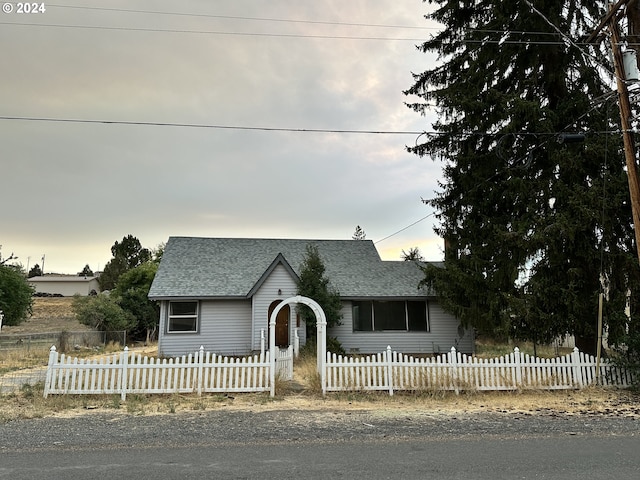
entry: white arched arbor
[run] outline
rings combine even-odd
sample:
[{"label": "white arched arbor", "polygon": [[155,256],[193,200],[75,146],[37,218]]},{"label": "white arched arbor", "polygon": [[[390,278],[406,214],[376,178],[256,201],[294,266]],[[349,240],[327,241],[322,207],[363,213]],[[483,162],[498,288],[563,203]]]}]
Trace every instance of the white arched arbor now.
[{"label": "white arched arbor", "polygon": [[308,306],[313,311],[316,318],[317,332],[317,367],[318,371],[321,376],[321,383],[324,387],[325,381],[325,372],[324,365],[326,354],[326,327],[327,323],[325,314],[320,305],[314,299],[298,295],[284,300],[272,311],[269,321],[269,344],[270,360],[272,364],[270,371],[270,378],[272,393],[274,395],[275,381],[275,331],[276,319],[279,311],[287,305],[294,304],[303,304]]}]

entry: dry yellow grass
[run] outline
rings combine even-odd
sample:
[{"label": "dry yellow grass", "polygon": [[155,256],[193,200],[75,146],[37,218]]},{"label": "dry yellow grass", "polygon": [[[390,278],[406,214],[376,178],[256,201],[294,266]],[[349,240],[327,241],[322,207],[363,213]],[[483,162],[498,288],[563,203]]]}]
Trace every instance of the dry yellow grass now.
[{"label": "dry yellow grass", "polygon": [[42,397],[42,385],[24,387],[20,392],[0,397],[0,422],[13,420],[54,416],[61,417],[70,417],[98,412],[144,415],[161,415],[192,411],[229,410],[253,411],[288,410],[340,411],[365,410],[380,416],[391,416],[419,412],[442,416],[484,412],[489,413],[542,415],[548,414],[577,415],[581,414],[626,416],[640,419],[640,396],[627,391],[592,388],[581,390],[557,391],[464,393],[457,395],[451,392],[435,392],[414,394],[400,393],[391,397],[383,393],[345,393],[329,394],[324,397],[308,390],[298,393],[288,390],[282,391],[273,399],[267,394],[206,394],[199,397],[195,395],[128,395],[126,402],[121,402],[119,395],[97,396],[65,395]]},{"label": "dry yellow grass", "polygon": [[[494,392],[466,392],[456,395],[452,392],[426,391],[411,393],[397,392],[392,398],[385,393],[346,392],[321,395],[320,378],[316,371],[316,356],[311,355],[295,360],[294,383],[278,381],[276,386],[277,396],[273,399],[267,394],[206,394],[199,397],[195,395],[129,395],[123,404],[119,395],[98,396],[84,395],[53,395],[44,400],[42,385],[26,386],[14,394],[0,395],[0,422],[16,419],[55,416],[67,417],[108,411],[125,414],[148,415],[170,414],[188,411],[224,410],[239,410],[258,411],[288,409],[333,410],[367,410],[379,415],[400,415],[404,412],[425,412],[436,415],[453,415],[463,413],[490,412],[539,414],[554,413],[571,415],[580,414],[610,414],[640,417],[640,395],[622,390],[594,388],[578,390]],[[51,321],[53,312],[60,316],[69,310],[69,299],[47,299],[36,299],[40,308],[30,321]],[[26,356],[22,354],[8,358],[0,356],[0,370],[10,362],[14,369],[47,364],[48,354],[46,350],[41,356],[35,352]],[[130,349],[144,355],[155,356],[158,350],[153,346]],[[108,351],[119,351],[121,347],[113,345]],[[41,328],[38,324],[30,323],[29,327]]]},{"label": "dry yellow grass", "polygon": [[33,312],[32,316],[16,326],[10,326],[2,325],[1,334],[19,334],[42,333],[68,331],[87,331],[91,329],[77,321],[71,307],[73,297],[34,297]]}]

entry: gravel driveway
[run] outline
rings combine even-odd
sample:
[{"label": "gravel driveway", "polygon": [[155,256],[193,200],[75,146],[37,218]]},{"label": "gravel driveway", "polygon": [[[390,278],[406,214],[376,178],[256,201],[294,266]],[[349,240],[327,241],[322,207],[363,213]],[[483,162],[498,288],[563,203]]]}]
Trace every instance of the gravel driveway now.
[{"label": "gravel driveway", "polygon": [[46,418],[11,421],[0,425],[0,452],[61,448],[70,449],[121,447],[134,444],[147,446],[230,445],[236,444],[306,442],[343,442],[355,439],[366,441],[426,438],[462,438],[474,436],[509,438],[588,435],[593,436],[640,435],[640,418],[636,415],[495,413],[433,414],[429,412],[376,410],[322,410],[228,411],[220,409],[215,411],[189,412],[156,416],[138,416],[121,413],[93,413],[71,418]]}]

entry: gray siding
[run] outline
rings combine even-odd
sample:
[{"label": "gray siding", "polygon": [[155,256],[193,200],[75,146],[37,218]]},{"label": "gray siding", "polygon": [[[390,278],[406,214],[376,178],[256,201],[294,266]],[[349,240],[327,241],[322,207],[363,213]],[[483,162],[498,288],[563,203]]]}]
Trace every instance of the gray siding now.
[{"label": "gray siding", "polygon": [[208,351],[226,355],[245,355],[251,351],[251,300],[218,300],[216,301],[200,301],[199,324],[199,333],[166,333],[167,309],[167,302],[163,300],[161,308],[161,343],[159,340],[159,356],[173,356],[186,354],[197,351],[201,345]]},{"label": "gray siding", "polygon": [[[268,328],[268,308],[273,301],[282,300],[296,295],[297,288],[295,281],[282,265],[277,265],[270,275],[265,280],[253,297],[253,303],[252,350],[259,350],[260,346],[261,329],[265,329],[265,341],[268,349],[267,326]],[[289,335],[290,343],[293,343],[294,334],[293,332],[296,326],[296,306],[291,304],[291,314],[289,322]],[[305,329],[302,322],[298,331],[301,341],[301,345],[304,345],[305,339]]]},{"label": "gray siding", "polygon": [[353,330],[351,302],[343,302],[342,315],[342,325],[333,328],[328,331],[328,336],[336,337],[342,345],[346,352],[373,353],[383,352],[390,344],[393,350],[408,354],[444,353],[454,346],[463,353],[473,353],[474,345],[473,331],[469,330],[465,331],[461,339],[458,334],[458,321],[452,316],[443,311],[435,300],[429,300],[429,314],[430,332],[354,332]]}]

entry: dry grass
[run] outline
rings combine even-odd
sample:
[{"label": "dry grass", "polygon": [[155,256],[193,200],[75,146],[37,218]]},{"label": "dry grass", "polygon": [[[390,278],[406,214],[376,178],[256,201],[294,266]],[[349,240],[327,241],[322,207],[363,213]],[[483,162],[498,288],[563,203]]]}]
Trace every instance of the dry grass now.
[{"label": "dry grass", "polygon": [[358,392],[344,392],[328,394],[325,398],[306,390],[300,394],[285,390],[273,399],[267,393],[253,394],[205,394],[200,397],[194,394],[186,395],[129,395],[124,403],[118,395],[56,395],[43,399],[43,385],[24,386],[19,392],[0,397],[0,422],[53,416],[70,417],[98,412],[108,412],[132,415],[161,415],[185,412],[221,410],[260,411],[295,409],[296,410],[335,411],[366,410],[381,416],[401,415],[412,412],[427,412],[433,415],[452,415],[471,413],[557,414],[574,415],[585,414],[596,415],[601,414],[633,417],[640,420],[640,395],[625,391],[596,388],[562,391],[466,392],[456,395],[452,392],[428,391],[409,393],[397,393],[392,397],[384,393]]},{"label": "dry grass", "polygon": [[[440,415],[452,415],[462,413],[485,412],[546,414],[550,413],[569,414],[611,414],[633,416],[640,419],[640,395],[618,389],[587,388],[582,390],[490,392],[465,391],[458,395],[452,392],[428,389],[411,392],[396,392],[392,397],[384,392],[337,392],[322,396],[319,376],[316,370],[316,356],[309,355],[296,359],[293,383],[276,379],[276,398],[271,398],[268,393],[242,394],[167,395],[129,395],[124,403],[118,395],[53,395],[43,399],[43,385],[24,386],[20,391],[0,397],[0,422],[49,416],[61,416],[68,417],[106,411],[114,413],[134,415],[161,415],[192,411],[229,410],[263,411],[267,410],[302,409],[335,411],[340,410],[369,410],[378,415],[397,415],[403,412],[427,412]],[[155,346],[132,349],[146,355],[156,355]],[[120,350],[119,345],[111,345],[110,349]]]},{"label": "dry grass", "polygon": [[42,333],[68,331],[90,331],[91,329],[77,321],[71,307],[73,297],[34,297],[33,312],[32,316],[16,326],[10,326],[2,325],[1,334],[17,334]]},{"label": "dry grass", "polygon": [[304,354],[294,361],[294,382],[295,382],[303,387],[302,393],[309,395],[321,395],[322,391],[321,379],[317,369],[317,359],[315,355],[308,354]]},{"label": "dry grass", "polygon": [[[386,392],[339,392],[322,396],[320,378],[317,372],[315,355],[305,355],[295,361],[294,382],[276,381],[276,398],[271,398],[268,393],[226,395],[222,394],[186,395],[128,395],[126,402],[122,402],[119,395],[54,395],[43,399],[43,385],[26,386],[14,393],[0,396],[0,422],[22,419],[56,416],[70,417],[98,412],[111,412],[126,415],[161,415],[195,411],[230,410],[263,411],[268,410],[301,409],[335,411],[354,410],[367,410],[379,415],[401,415],[405,412],[425,412],[438,415],[453,415],[461,413],[487,412],[544,414],[548,413],[573,414],[613,414],[640,417],[640,395],[621,390],[594,388],[578,390],[543,391],[485,392],[468,391],[460,394],[432,389],[413,392],[396,392],[391,398]],[[55,318],[51,315],[68,315],[69,299],[44,298],[36,300],[37,308],[32,319],[22,326],[31,330],[55,326],[53,331],[72,330],[81,324],[72,319]],[[14,353],[0,352],[0,372],[44,366],[48,360],[48,349],[38,351]],[[512,352],[514,346],[481,345],[480,349],[484,351],[483,356],[494,356]],[[70,353],[74,356],[102,355],[121,351],[120,345],[112,345],[99,352],[89,350]],[[130,349],[143,355],[154,356],[158,354],[155,346]],[[519,345],[521,350],[533,354],[532,345]],[[67,322],[62,330],[59,322]],[[553,350],[549,356],[556,356]]]},{"label": "dry grass", "polygon": [[33,348],[29,351],[17,350],[0,351],[0,375],[8,372],[42,366],[47,366],[49,355],[49,349],[45,347],[41,347],[39,348]]},{"label": "dry grass", "polygon": [[[534,346],[532,342],[515,342],[508,344],[485,338],[480,338],[476,340],[476,356],[483,358],[491,358],[500,357],[514,352],[515,347],[518,347],[521,353],[525,354],[534,355]],[[544,358],[552,358],[565,355],[572,352],[573,348],[558,348],[548,345],[535,345],[535,352],[537,357]]]},{"label": "dry grass", "polygon": [[[0,375],[10,372],[27,369],[45,366],[48,364],[50,351],[50,347],[43,346],[31,347],[28,351],[22,350],[0,350]],[[76,350],[72,351],[69,355],[80,358],[85,358],[98,357],[117,352],[122,351],[122,346],[118,343],[111,342],[105,346],[93,348]],[[144,350],[149,352],[145,355],[155,355],[156,350],[153,346]]]}]

